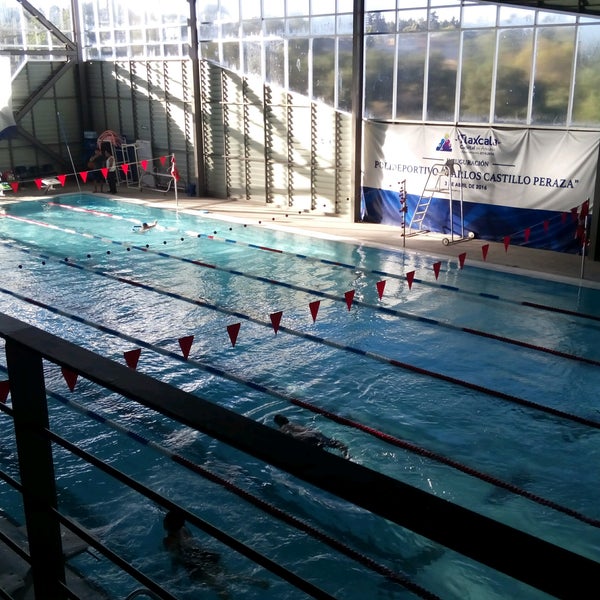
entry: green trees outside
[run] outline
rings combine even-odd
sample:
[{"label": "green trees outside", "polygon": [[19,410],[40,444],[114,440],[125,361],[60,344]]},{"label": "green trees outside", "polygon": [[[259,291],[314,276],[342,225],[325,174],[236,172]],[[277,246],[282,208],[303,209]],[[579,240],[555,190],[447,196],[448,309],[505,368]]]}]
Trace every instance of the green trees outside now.
[{"label": "green trees outside", "polygon": [[[402,32],[390,33],[390,21],[380,18],[368,20],[370,29],[379,33],[368,35],[365,44],[365,115],[369,118],[396,120],[409,120],[481,122],[561,126],[575,125],[591,127],[600,125],[600,70],[596,69],[600,58],[600,24],[590,23],[577,27],[571,23],[538,27],[520,26],[458,30],[456,21],[442,22],[432,15],[428,23],[417,21],[402,24]],[[458,113],[454,114],[456,102],[456,87],[459,80]]]}]

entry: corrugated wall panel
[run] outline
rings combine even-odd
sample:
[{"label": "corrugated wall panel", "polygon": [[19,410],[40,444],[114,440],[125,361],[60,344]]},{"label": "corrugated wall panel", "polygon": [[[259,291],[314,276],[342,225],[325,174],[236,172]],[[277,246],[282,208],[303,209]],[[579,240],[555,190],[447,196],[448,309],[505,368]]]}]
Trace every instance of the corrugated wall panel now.
[{"label": "corrugated wall panel", "polygon": [[206,61],[201,61],[200,66],[200,74],[202,101],[202,110],[201,119],[203,131],[205,180],[205,186],[209,194],[221,198],[227,197],[226,166],[224,155],[225,151],[224,116],[222,101],[222,69]]},{"label": "corrugated wall panel", "polygon": [[290,134],[288,138],[290,173],[291,181],[288,185],[289,205],[301,210],[312,210],[312,192],[311,143],[313,132],[311,124],[311,106],[306,104],[306,99],[291,94],[289,100],[291,104],[289,124]]},{"label": "corrugated wall panel", "polygon": [[353,187],[352,182],[353,175],[352,170],[352,162],[353,140],[352,134],[353,128],[351,116],[348,113],[336,112],[336,148],[335,153],[336,159],[335,164],[337,195],[337,203],[336,214],[353,217],[352,210]]}]

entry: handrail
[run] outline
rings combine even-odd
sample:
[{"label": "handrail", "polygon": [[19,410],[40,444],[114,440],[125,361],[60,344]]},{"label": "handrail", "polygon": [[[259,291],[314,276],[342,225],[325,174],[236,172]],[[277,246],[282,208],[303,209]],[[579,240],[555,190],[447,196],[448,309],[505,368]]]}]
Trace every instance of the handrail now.
[{"label": "handrail", "polygon": [[[30,485],[52,510],[56,507],[52,490],[53,464],[39,457],[49,452],[51,438],[55,443],[58,437],[51,433],[41,444],[38,434],[48,428],[44,423],[45,391],[43,379],[36,375],[44,359],[197,430],[386,519],[559,598],[583,597],[596,583],[600,574],[600,563],[550,543],[335,455],[309,446],[276,430],[110,360],[6,315],[0,314],[0,336],[6,340],[6,353],[19,457],[21,462],[24,496],[31,493]],[[37,577],[56,577],[55,581],[62,581],[60,567],[36,564],[35,547],[40,548],[40,539],[36,540],[26,505],[26,522],[30,539],[34,585]],[[59,518],[53,517],[48,530],[60,541]],[[36,460],[28,465],[27,454],[32,455],[24,443],[36,443]],[[36,475],[37,482],[25,477],[24,469],[30,467]],[[201,526],[205,523],[189,513],[191,523]],[[46,471],[39,482],[41,466]],[[65,596],[57,592],[57,599]],[[47,549],[42,556],[47,560]]]}]

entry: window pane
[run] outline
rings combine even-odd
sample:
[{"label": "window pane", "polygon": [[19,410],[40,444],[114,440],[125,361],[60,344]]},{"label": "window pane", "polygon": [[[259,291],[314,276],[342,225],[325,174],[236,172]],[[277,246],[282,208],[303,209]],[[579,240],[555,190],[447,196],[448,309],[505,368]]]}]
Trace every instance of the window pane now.
[{"label": "window pane", "polygon": [[428,18],[426,10],[404,10],[398,12],[398,31],[401,32],[412,33],[420,31],[427,31],[428,27]]},{"label": "window pane", "polygon": [[587,25],[579,29],[579,40],[576,67],[572,123],[579,125],[593,125],[598,126],[600,122],[600,97],[598,93],[600,86],[600,70],[598,66],[600,62],[600,25]]},{"label": "window pane", "polygon": [[205,42],[200,44],[201,50],[201,54],[202,58],[212,61],[217,62],[219,61],[219,47],[218,43],[210,42]]},{"label": "window pane", "polygon": [[488,122],[490,117],[490,107],[496,35],[494,31],[485,30],[481,31],[468,31],[464,33],[460,97],[459,120],[477,122],[481,121]]},{"label": "window pane", "polygon": [[460,6],[453,6],[455,7],[438,8],[440,9],[431,10],[429,20],[429,29],[432,31],[439,31],[441,30],[446,31],[450,29],[460,29]]},{"label": "window pane", "polygon": [[395,47],[395,35],[390,35],[366,36],[365,59],[365,115],[374,118],[391,119],[392,115],[393,83]]},{"label": "window pane", "polygon": [[265,21],[265,36],[272,36],[283,37],[285,33],[285,19],[271,19]]},{"label": "window pane", "polygon": [[223,67],[238,71],[240,66],[239,61],[239,42],[223,42]]},{"label": "window pane", "polygon": [[512,6],[501,6],[499,13],[499,24],[503,26],[529,25],[533,25],[535,16],[535,10],[519,9]]},{"label": "window pane", "polygon": [[532,57],[533,29],[515,29],[501,32],[499,43],[495,104],[495,120],[499,122],[524,123],[527,119],[527,114]]},{"label": "window pane", "polygon": [[396,28],[396,11],[391,11],[387,12],[376,12],[365,14],[365,34],[386,33],[393,33]]},{"label": "window pane", "polygon": [[244,0],[241,4],[241,16],[242,20],[258,18],[261,18],[261,0]]},{"label": "window pane", "polygon": [[428,79],[427,110],[427,120],[442,120],[455,121],[456,87],[459,50],[459,32],[455,31],[431,33],[430,43]]},{"label": "window pane", "polygon": [[397,94],[396,119],[422,119],[423,113],[423,103],[425,68],[425,61],[427,46],[427,33],[413,33],[400,35],[398,43]]},{"label": "window pane", "polygon": [[288,52],[289,50],[289,89],[304,95],[308,95],[308,40],[302,39],[289,40]]},{"label": "window pane", "polygon": [[311,18],[311,33],[314,35],[331,35],[335,34],[335,16],[326,16],[324,17],[315,17]]},{"label": "window pane", "polygon": [[278,40],[265,43],[265,74],[267,82],[283,87],[285,86],[285,67],[284,44],[284,40]]},{"label": "window pane", "polygon": [[336,11],[336,0],[311,0],[311,12],[313,15],[322,14],[329,14],[333,15]]},{"label": "window pane", "polygon": [[532,109],[532,123],[540,124],[565,125],[567,119],[574,50],[575,29],[571,27],[539,28],[536,53],[534,91]]},{"label": "window pane", "polygon": [[309,0],[288,0],[287,5],[287,16],[307,16],[310,14],[309,9]]},{"label": "window pane", "polygon": [[318,38],[313,40],[313,98],[326,102],[333,107],[334,101],[335,63],[335,38]]},{"label": "window pane", "polygon": [[247,42],[243,43],[244,63],[244,73],[246,74],[262,76],[261,69],[261,44],[258,42]]},{"label": "window pane", "polygon": [[340,38],[338,44],[338,70],[337,74],[338,92],[338,99],[337,108],[350,112],[352,109],[352,75],[353,71],[352,52],[352,38]]},{"label": "window pane", "polygon": [[463,7],[462,20],[463,28],[470,28],[474,27],[478,28],[483,27],[494,27],[496,23],[497,7],[494,5],[468,5]]}]

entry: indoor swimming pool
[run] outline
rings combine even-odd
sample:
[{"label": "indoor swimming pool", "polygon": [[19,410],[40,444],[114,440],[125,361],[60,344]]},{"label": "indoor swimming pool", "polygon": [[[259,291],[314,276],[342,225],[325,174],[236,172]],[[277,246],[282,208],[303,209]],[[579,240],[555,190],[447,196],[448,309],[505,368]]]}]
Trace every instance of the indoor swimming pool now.
[{"label": "indoor swimming pool", "polygon": [[[209,213],[188,214],[95,195],[73,194],[0,206],[0,311],[119,362],[132,364],[141,372],[273,427],[275,413],[319,430],[349,447],[350,460],[592,559],[600,562],[600,430],[600,289],[508,273],[408,251],[379,249],[224,219]],[[203,518],[342,599],[397,598],[437,597],[446,600],[542,599],[548,596],[396,525],[319,492],[288,475],[80,378],[72,391],[58,367],[46,365],[51,424],[60,434],[176,501],[191,507]],[[201,598],[296,599],[306,595],[195,531],[209,549],[222,553],[228,592],[191,580],[185,570],[174,567],[162,545],[164,511],[71,456],[58,450],[55,456],[60,508],[182,600]],[[124,598],[134,584],[100,558],[86,552],[71,560],[114,598]],[[11,420],[0,412],[0,468],[18,478]],[[18,495],[0,480],[0,508],[16,522],[24,521]],[[175,454],[199,466],[208,476],[203,477],[172,461]],[[404,586],[382,575],[390,569],[415,585]],[[309,526],[303,531],[289,522],[296,518]],[[340,543],[327,544],[313,529]],[[3,352],[0,379],[7,379]],[[277,518],[278,510],[294,519]]]}]

